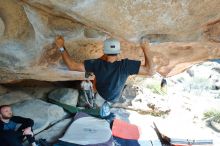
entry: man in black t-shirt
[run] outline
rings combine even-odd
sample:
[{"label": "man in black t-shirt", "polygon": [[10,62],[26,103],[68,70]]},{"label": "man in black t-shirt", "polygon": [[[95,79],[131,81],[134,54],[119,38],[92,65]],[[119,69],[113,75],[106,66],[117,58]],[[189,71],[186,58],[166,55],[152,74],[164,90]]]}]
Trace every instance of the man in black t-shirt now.
[{"label": "man in black t-shirt", "polygon": [[37,146],[35,142],[35,138],[34,138],[32,130],[32,126],[34,125],[34,121],[32,119],[20,117],[18,116],[13,116],[13,114],[10,106],[8,105],[3,105],[1,106],[0,107],[0,145],[3,146],[23,146],[22,143],[22,142],[25,136],[26,137],[29,143],[33,146]]},{"label": "man in black t-shirt", "polygon": [[105,117],[110,114],[108,106],[107,102],[117,102],[117,99],[121,96],[123,88],[127,79],[129,75],[139,74],[146,75],[152,75],[152,71],[149,48],[148,42],[142,40],[141,47],[144,54],[145,64],[141,66],[141,61],[126,59],[119,60],[118,55],[120,52],[120,43],[118,40],[111,38],[104,41],[104,50],[103,48],[104,56],[99,59],[95,59],[85,60],[84,63],[77,63],[72,59],[67,51],[64,46],[64,39],[62,36],[58,36],[55,41],[58,48],[62,55],[63,60],[70,70],[77,71],[87,72],[91,72],[95,75],[96,79],[96,89],[102,98],[106,101],[103,105],[100,111],[100,116]]}]

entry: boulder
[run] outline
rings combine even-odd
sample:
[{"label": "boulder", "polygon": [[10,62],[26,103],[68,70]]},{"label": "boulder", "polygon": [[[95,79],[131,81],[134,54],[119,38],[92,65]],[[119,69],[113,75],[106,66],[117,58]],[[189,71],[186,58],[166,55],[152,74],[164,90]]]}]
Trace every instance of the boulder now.
[{"label": "boulder", "polygon": [[9,89],[5,88],[4,86],[0,85],[0,96],[6,94],[8,91],[9,93]]},{"label": "boulder", "polygon": [[118,58],[127,58],[141,60],[144,65],[144,56],[139,44],[140,38],[145,37],[150,43],[150,56],[157,72],[164,76],[172,76],[182,72],[194,64],[205,61],[209,59],[218,59],[220,56],[220,48],[219,41],[220,31],[219,8],[220,2],[217,0],[208,0],[200,2],[199,0],[176,1],[142,0],[135,1],[131,0],[117,1],[108,1],[92,0],[88,1],[82,0],[57,1],[45,0],[22,0],[18,1],[14,0],[1,0],[0,5],[1,14],[0,21],[0,83],[8,83],[25,79],[30,79],[51,81],[84,80],[84,72],[70,71],[62,61],[60,53],[54,45],[54,39],[57,34],[65,36],[65,46],[72,58],[76,61],[81,63],[86,59],[99,58],[103,53],[102,49],[104,40],[109,37],[117,38],[121,43],[121,53]]},{"label": "boulder", "polygon": [[35,123],[33,129],[35,134],[38,133],[46,128],[51,125],[63,119],[67,116],[67,113],[60,107],[56,105],[48,103],[44,101],[37,99],[29,99],[31,100],[26,100],[22,102],[17,103],[13,105],[12,106],[13,112],[15,116],[20,116],[29,118],[33,119]]},{"label": "boulder", "polygon": [[18,102],[21,102],[25,100],[32,99],[32,96],[21,91],[13,91],[15,92],[11,92],[0,96],[0,105],[6,105],[4,104],[9,105],[14,104]]},{"label": "boulder", "polygon": [[5,28],[5,26],[3,21],[0,16],[0,37],[4,34]]},{"label": "boulder", "polygon": [[170,81],[170,85],[175,87],[176,88],[175,91],[177,91],[177,87],[181,88],[180,89],[179,93],[180,92],[184,91],[194,95],[201,96],[206,96],[212,98],[219,98],[219,94],[220,80],[219,81],[220,75],[219,73],[220,65],[217,61],[212,60],[214,61],[209,61],[202,63],[197,64],[193,66],[186,71],[180,74],[169,78]]},{"label": "boulder", "polygon": [[44,130],[35,136],[36,139],[41,139],[39,138],[45,139],[49,142],[51,143],[55,142],[60,138],[61,138],[70,124],[71,124],[72,120],[73,119],[67,119],[60,121],[48,129]]},{"label": "boulder", "polygon": [[59,88],[61,89],[56,89],[49,94],[48,98],[59,102],[65,104],[73,106],[76,106],[77,105],[79,93],[77,89],[65,88]]}]

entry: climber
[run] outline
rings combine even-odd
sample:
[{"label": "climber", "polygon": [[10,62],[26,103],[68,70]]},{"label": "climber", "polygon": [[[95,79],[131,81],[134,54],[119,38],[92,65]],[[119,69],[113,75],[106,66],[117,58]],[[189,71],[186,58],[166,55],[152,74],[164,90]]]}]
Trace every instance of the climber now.
[{"label": "climber", "polygon": [[119,60],[118,55],[120,52],[120,43],[118,40],[111,38],[105,40],[104,43],[104,50],[103,48],[104,54],[103,59],[93,59],[85,60],[84,63],[78,63],[73,60],[70,56],[64,44],[64,38],[61,36],[56,36],[55,43],[58,49],[61,53],[63,60],[70,70],[76,71],[87,72],[91,72],[95,75],[96,79],[96,89],[98,93],[105,101],[100,109],[100,117],[107,117],[110,113],[110,106],[108,102],[112,102],[113,103],[117,102],[122,93],[123,88],[127,79],[129,75],[139,74],[152,76],[153,71],[152,67],[152,63],[150,58],[149,43],[143,39],[141,39],[141,43],[140,45],[142,49],[144,54],[145,64],[141,66],[141,61],[135,60],[125,59]]}]

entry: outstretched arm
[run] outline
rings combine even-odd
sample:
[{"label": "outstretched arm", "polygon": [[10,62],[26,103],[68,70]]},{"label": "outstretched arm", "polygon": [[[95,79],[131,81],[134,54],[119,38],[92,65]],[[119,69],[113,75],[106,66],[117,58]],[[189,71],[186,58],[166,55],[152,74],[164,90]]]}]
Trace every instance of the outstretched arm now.
[{"label": "outstretched arm", "polygon": [[137,73],[141,75],[145,75],[152,76],[154,73],[154,68],[153,70],[152,60],[149,48],[150,48],[149,45],[149,43],[147,41],[143,40],[141,40],[141,42],[140,46],[143,51],[144,54],[145,64],[140,66],[139,73]]},{"label": "outstretched arm", "polygon": [[57,38],[56,36],[55,42],[57,47],[60,51],[65,64],[66,64],[69,69],[73,71],[81,71],[81,72],[85,71],[85,68],[83,63],[78,63],[76,62],[72,59],[67,51],[64,46],[64,38],[62,36],[58,36]]}]

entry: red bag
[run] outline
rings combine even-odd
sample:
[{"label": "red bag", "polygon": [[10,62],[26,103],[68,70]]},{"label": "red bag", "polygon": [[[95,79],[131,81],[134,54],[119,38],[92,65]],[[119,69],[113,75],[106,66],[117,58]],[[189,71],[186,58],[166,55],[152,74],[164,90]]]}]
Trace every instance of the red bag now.
[{"label": "red bag", "polygon": [[138,140],[140,136],[139,130],[137,126],[132,124],[130,124],[126,122],[119,119],[115,119],[113,122],[112,131],[113,136],[125,139],[136,140]]}]

